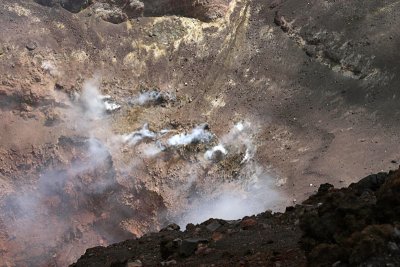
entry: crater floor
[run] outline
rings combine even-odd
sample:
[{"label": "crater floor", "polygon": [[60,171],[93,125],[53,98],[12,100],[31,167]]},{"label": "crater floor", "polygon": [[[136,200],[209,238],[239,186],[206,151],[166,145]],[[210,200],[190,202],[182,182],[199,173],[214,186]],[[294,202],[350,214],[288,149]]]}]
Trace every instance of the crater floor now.
[{"label": "crater floor", "polygon": [[337,187],[347,186],[361,177],[395,167],[399,159],[398,54],[396,48],[398,41],[399,8],[397,1],[309,1],[289,0],[268,1],[254,0],[210,1],[200,7],[187,0],[185,7],[174,1],[159,1],[167,4],[173,3],[171,10],[152,10],[152,5],[121,6],[119,1],[76,1],[77,6],[60,5],[58,1],[3,0],[0,7],[0,266],[48,266],[72,264],[89,247],[111,244],[158,230],[175,221],[183,226],[188,222],[199,223],[210,217],[222,217],[228,221],[268,210],[283,211],[285,207],[301,202],[317,191],[320,184],[329,183]]}]

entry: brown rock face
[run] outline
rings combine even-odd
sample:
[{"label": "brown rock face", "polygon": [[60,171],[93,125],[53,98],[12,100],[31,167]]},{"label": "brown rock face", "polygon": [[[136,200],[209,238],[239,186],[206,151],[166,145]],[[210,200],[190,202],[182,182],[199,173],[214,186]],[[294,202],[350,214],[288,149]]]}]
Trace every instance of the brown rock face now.
[{"label": "brown rock face", "polygon": [[248,229],[257,225],[257,221],[253,219],[249,218],[246,219],[245,219],[241,222],[241,226],[244,230]]}]

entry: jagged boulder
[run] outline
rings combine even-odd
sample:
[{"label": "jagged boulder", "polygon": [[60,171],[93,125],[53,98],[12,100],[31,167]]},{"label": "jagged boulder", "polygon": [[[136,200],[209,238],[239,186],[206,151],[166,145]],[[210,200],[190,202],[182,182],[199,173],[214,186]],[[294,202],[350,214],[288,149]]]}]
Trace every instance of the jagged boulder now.
[{"label": "jagged boulder", "polygon": [[71,12],[76,13],[77,13],[89,6],[92,2],[92,0],[61,0],[60,2],[61,6]]},{"label": "jagged boulder", "polygon": [[129,18],[140,17],[144,15],[144,10],[145,6],[143,2],[138,0],[128,0],[126,4],[122,7],[124,8],[122,9]]}]

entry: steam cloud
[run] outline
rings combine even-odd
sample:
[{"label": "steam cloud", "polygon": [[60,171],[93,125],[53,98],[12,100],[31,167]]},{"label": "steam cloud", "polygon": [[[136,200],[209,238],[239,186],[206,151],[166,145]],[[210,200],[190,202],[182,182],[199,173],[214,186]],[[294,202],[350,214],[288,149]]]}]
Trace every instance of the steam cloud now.
[{"label": "steam cloud", "polygon": [[[47,225],[35,231],[37,243],[46,243],[50,239],[57,240],[47,246],[57,248],[71,228],[75,238],[66,240],[71,251],[65,260],[50,256],[56,261],[67,262],[84,252],[73,245],[82,240],[86,242],[86,247],[102,244],[103,240],[95,240],[81,231],[79,227],[93,227],[94,222],[81,226],[67,215],[84,216],[86,211],[81,211],[82,206],[89,214],[96,213],[91,208],[91,198],[98,196],[110,205],[116,183],[116,173],[123,176],[114,165],[114,151],[119,151],[126,146],[134,152],[142,151],[145,157],[162,158],[160,155],[172,154],[176,158],[175,152],[182,147],[195,147],[200,144],[204,148],[191,150],[191,160],[180,159],[181,165],[173,179],[165,179],[162,189],[170,193],[165,200],[177,207],[169,210],[165,220],[174,220],[184,227],[188,222],[199,223],[211,217],[226,219],[238,219],[246,215],[262,212],[271,207],[282,199],[280,194],[274,189],[274,179],[258,165],[254,158],[256,148],[252,141],[252,135],[254,128],[248,121],[237,122],[227,134],[219,138],[213,134],[207,124],[201,124],[186,132],[167,129],[152,132],[146,122],[141,129],[125,134],[114,134],[108,124],[107,113],[116,111],[122,107],[109,96],[100,94],[100,78],[95,78],[85,82],[81,94],[69,105],[73,108],[67,112],[71,126],[79,136],[87,136],[73,140],[65,138],[60,141],[83,147],[83,159],[74,160],[74,152],[66,151],[66,164],[61,154],[60,162],[53,165],[43,172],[38,181],[36,190],[25,188],[21,190],[22,194],[10,200],[7,206],[10,217],[4,219],[11,226],[9,235],[15,235],[18,242],[29,243],[30,225]],[[170,95],[154,91],[141,94],[130,103],[137,105],[143,105],[171,99]],[[237,169],[235,176],[226,169],[219,162],[224,160]],[[61,212],[52,226],[47,226],[48,214]],[[118,236],[114,238],[113,233],[109,233],[108,241],[118,241]],[[136,153],[128,164],[132,165],[140,156]],[[115,218],[115,228],[119,227],[120,218]],[[43,208],[43,202],[53,203],[47,208]],[[209,169],[215,169],[214,174],[210,174]],[[14,215],[22,212],[22,217]]]},{"label": "steam cloud", "polygon": [[175,98],[171,93],[165,92],[161,92],[154,90],[152,91],[147,91],[143,92],[140,94],[135,98],[131,100],[130,99],[130,104],[135,105],[155,105],[164,103],[175,100]]},{"label": "steam cloud", "polygon": [[132,132],[132,133],[125,135],[122,136],[124,142],[128,142],[130,145],[134,145],[141,141],[142,140],[147,138],[150,139],[154,139],[158,136],[157,135],[156,133],[149,130],[148,128],[148,124],[146,123],[140,130]]},{"label": "steam cloud", "polygon": [[[39,258],[27,259],[31,265],[38,266],[46,266],[50,264],[69,264],[83,253],[82,246],[95,246],[105,241],[94,237],[99,235],[89,230],[90,235],[82,233],[80,229],[93,227],[95,220],[91,219],[86,223],[78,222],[74,218],[90,218],[95,211],[90,202],[100,194],[103,200],[107,200],[109,196],[107,192],[115,186],[114,170],[110,152],[102,141],[96,135],[101,136],[103,132],[108,132],[108,127],[99,121],[105,118],[107,112],[117,109],[117,104],[113,103],[110,97],[101,95],[98,90],[100,83],[98,77],[85,82],[82,92],[74,102],[68,103],[72,107],[67,114],[78,135],[74,137],[59,137],[60,153],[39,176],[34,187],[28,185],[18,188],[18,191],[8,197],[0,215],[0,220],[7,226],[7,233],[13,246],[18,247],[30,253],[35,246],[43,251]],[[59,256],[55,251],[62,245],[62,251],[67,251]],[[109,241],[121,241],[117,238],[113,239],[112,235],[108,235]],[[111,199],[108,205],[113,205]],[[94,226],[94,230],[101,229]],[[25,257],[32,257],[29,253]],[[107,232],[102,235],[107,237]]]},{"label": "steam cloud", "polygon": [[[251,134],[254,130],[249,122],[244,121],[236,123],[228,134],[221,137],[218,145],[212,147],[204,153],[204,158],[212,163],[221,160],[230,156],[244,154],[240,162],[240,172],[234,180],[221,177],[214,179],[211,178],[208,184],[209,188],[199,193],[192,194],[188,196],[188,207],[183,213],[177,216],[178,223],[182,227],[189,223],[199,223],[211,218],[219,218],[228,220],[239,219],[247,215],[256,214],[275,207],[283,200],[283,196],[275,188],[275,180],[253,159],[256,149],[252,142]],[[189,182],[191,187],[196,182],[197,178],[192,178]]]},{"label": "steam cloud", "polygon": [[219,155],[221,157],[227,155],[228,152],[222,144],[218,144],[220,145],[214,146],[214,147],[210,149],[205,152],[204,157],[208,160],[212,160]]},{"label": "steam cloud", "polygon": [[261,166],[253,165],[247,168],[240,174],[240,178],[232,182],[222,182],[217,185],[213,184],[214,190],[210,193],[190,198],[191,202],[190,206],[179,218],[178,223],[182,228],[189,223],[200,223],[210,218],[219,218],[227,220],[232,220],[239,219],[245,216],[259,213],[272,208],[284,199],[282,197],[275,188],[272,177],[265,173]]},{"label": "steam cloud", "polygon": [[53,62],[49,61],[43,61],[41,66],[43,70],[47,72],[51,75],[54,76],[58,76],[60,74],[57,68]]},{"label": "steam cloud", "polygon": [[94,78],[89,80],[84,83],[83,88],[82,95],[80,96],[80,100],[86,110],[85,111],[86,116],[91,119],[99,119],[103,117],[106,111],[111,112],[117,110],[121,108],[121,106],[112,101],[111,96],[107,95],[101,95],[98,89],[100,85],[100,81],[99,78]]},{"label": "steam cloud", "polygon": [[210,141],[213,137],[213,136],[208,130],[208,125],[204,124],[196,127],[188,134],[183,133],[175,135],[168,139],[168,144],[171,146],[182,146],[190,144],[195,142],[206,143]]},{"label": "steam cloud", "polygon": [[[210,166],[227,157],[237,155],[242,155],[240,162],[240,172],[234,180],[227,180],[222,177],[218,179],[212,178],[209,184],[202,188],[199,184],[205,174],[199,170],[185,179],[186,183],[175,189],[179,192],[184,192],[195,185],[198,189],[195,194],[185,194],[187,203],[183,212],[172,212],[170,216],[182,226],[190,222],[199,223],[211,217],[216,217],[224,219],[238,219],[246,215],[262,212],[283,200],[282,196],[275,188],[274,179],[253,160],[256,148],[252,141],[252,134],[254,130],[250,122],[240,121],[233,126],[229,133],[218,139],[218,143],[204,152],[202,157],[206,162],[202,161],[199,153],[199,161],[195,163],[188,163],[188,169],[199,169]],[[144,154],[149,157],[156,157],[168,148],[194,145],[199,143],[210,144],[216,137],[210,130],[207,124],[198,125],[189,131],[171,135],[172,130],[162,130],[158,132],[151,131],[147,123],[142,128],[129,134],[122,135],[123,142],[132,145],[136,145],[145,140],[150,142],[144,146]],[[156,100],[161,95],[157,92],[151,91],[140,95],[134,103],[143,104]]]}]

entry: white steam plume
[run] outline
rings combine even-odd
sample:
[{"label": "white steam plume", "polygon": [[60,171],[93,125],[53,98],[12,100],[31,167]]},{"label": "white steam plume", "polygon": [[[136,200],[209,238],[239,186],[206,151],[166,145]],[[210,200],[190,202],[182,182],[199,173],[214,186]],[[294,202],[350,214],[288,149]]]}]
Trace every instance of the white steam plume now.
[{"label": "white steam plume", "polygon": [[[92,216],[96,219],[102,216],[92,213],[88,216],[81,208],[84,202],[84,209],[94,207],[90,195],[97,194],[109,204],[108,197],[116,193],[112,190],[104,195],[105,190],[124,180],[128,180],[126,188],[144,180],[148,189],[159,193],[171,208],[178,207],[176,211],[171,211],[170,215],[179,221],[181,225],[191,222],[197,223],[212,217],[227,219],[235,219],[248,215],[264,211],[281,198],[275,189],[272,178],[257,165],[254,158],[256,148],[252,142],[253,126],[247,122],[239,122],[225,135],[215,142],[216,137],[205,124],[197,126],[185,133],[177,133],[172,130],[151,131],[146,123],[141,129],[131,133],[119,135],[114,134],[108,125],[107,112],[121,108],[107,95],[102,95],[99,90],[100,82],[97,78],[85,82],[82,92],[77,101],[70,104],[72,108],[67,115],[80,136],[86,136],[83,149],[76,149],[79,153],[67,151],[65,159],[60,155],[63,164],[55,165],[42,173],[36,190],[26,189],[28,193],[20,195],[15,202],[29,219],[24,219],[14,231],[21,242],[30,245],[28,237],[31,225],[44,225],[36,228],[37,242],[32,245],[44,244],[51,237],[55,240],[63,240],[69,228],[75,229],[83,226],[87,230],[95,227],[92,221],[82,226],[74,220],[80,216],[86,218]],[[148,103],[159,103],[159,93],[149,93],[139,97],[134,103],[139,106]],[[46,228],[45,224],[52,212],[61,212],[67,212],[56,219],[56,223]],[[183,152],[179,149],[167,149],[198,144],[203,144],[196,149]],[[55,241],[48,246],[53,249],[60,248],[64,250],[63,241]],[[44,208],[42,203],[50,199],[55,202],[54,207]],[[92,240],[87,246],[100,245],[98,240]],[[124,164],[132,166],[134,161],[136,166],[124,171]],[[118,153],[127,149],[127,163],[124,156]],[[227,164],[223,165],[216,162],[218,156],[220,161],[227,160]],[[79,244],[80,238],[72,239],[71,244]],[[71,257],[78,256],[84,251],[77,250]],[[229,169],[232,164],[235,168],[235,174]],[[142,159],[146,157],[158,157],[153,160]],[[191,153],[190,157],[184,157],[185,153]],[[64,211],[59,211],[57,207],[63,207]],[[140,165],[144,160],[146,168]],[[114,166],[120,163],[120,169]],[[145,177],[138,181],[136,177]],[[151,174],[154,179],[147,179]],[[240,160],[228,161],[232,158]],[[141,201],[133,199],[137,204]]]},{"label": "white steam plume", "polygon": [[102,117],[106,111],[103,99],[98,89],[100,85],[100,81],[98,78],[94,78],[90,80],[89,80],[84,83],[82,93],[80,99],[84,108],[85,108],[85,114],[88,118],[93,119],[98,119]]},{"label": "white steam plume", "polygon": [[220,145],[215,146],[210,149],[206,151],[204,155],[205,159],[210,160],[216,159],[215,158],[219,155],[224,156],[228,153],[224,146],[222,144],[218,144]]},{"label": "white steam plume", "polygon": [[188,209],[181,216],[177,222],[182,228],[189,223],[200,223],[210,218],[216,218],[228,220],[232,220],[239,219],[246,216],[263,212],[268,209],[272,209],[276,205],[283,200],[282,195],[277,191],[273,182],[273,178],[264,172],[260,166],[252,166],[247,168],[241,173],[239,178],[232,182],[223,182],[209,186],[215,188],[210,192],[190,199],[191,203]]},{"label": "white steam plume", "polygon": [[194,128],[189,134],[185,133],[181,133],[173,136],[168,139],[167,143],[171,146],[182,146],[197,142],[202,143],[206,143],[211,141],[213,137],[213,135],[208,131],[208,127],[207,124],[203,124]]},{"label": "white steam plume", "polygon": [[230,156],[237,155],[244,153],[241,163],[240,171],[236,178],[216,177],[203,177],[191,178],[191,184],[196,184],[199,178],[209,180],[207,187],[204,190],[198,189],[195,194],[189,196],[186,211],[177,216],[179,224],[183,227],[188,223],[199,223],[210,218],[219,218],[228,220],[239,219],[245,216],[262,212],[279,204],[283,201],[282,195],[275,186],[275,180],[258,165],[253,159],[256,149],[252,141],[251,134],[256,131],[249,122],[238,122],[230,131],[230,132],[222,137],[217,145],[211,148],[204,153],[204,158],[210,161],[211,166],[218,166],[215,160],[219,161]]},{"label": "white steam plume", "polygon": [[153,90],[154,91],[147,91],[143,92],[136,97],[136,98],[130,101],[130,104],[135,105],[157,104],[161,104],[169,101],[173,101],[175,98],[173,95],[167,92],[161,92]]},{"label": "white steam plume", "polygon": [[[100,121],[106,118],[108,106],[106,102],[111,101],[110,97],[101,95],[98,89],[100,82],[96,78],[85,82],[82,92],[76,102],[68,103],[71,108],[66,115],[73,125],[79,136],[59,138],[58,153],[53,157],[48,167],[39,175],[38,180],[34,187],[28,185],[18,187],[18,191],[8,197],[0,215],[0,220],[6,223],[8,234],[14,238],[11,243],[27,252],[26,257],[29,263],[37,266],[60,265],[68,265],[84,252],[85,247],[99,245],[98,235],[95,231],[77,238],[65,241],[71,232],[79,231],[80,228],[86,228],[87,232],[96,227],[93,222],[77,221],[84,216],[90,219],[93,215],[91,203],[93,196],[102,195],[102,199],[106,199],[110,196],[103,193],[114,186],[116,182],[110,153],[101,138],[102,132],[110,133],[107,125]],[[33,246],[43,253],[35,255],[34,259],[28,259]],[[71,252],[58,255],[61,250]]]},{"label": "white steam plume", "polygon": [[107,112],[111,112],[117,110],[121,108],[121,105],[118,104],[113,101],[111,96],[109,95],[101,95],[100,97],[103,101],[105,109]]},{"label": "white steam plume", "polygon": [[86,81],[83,86],[82,94],[79,98],[85,110],[85,116],[90,119],[101,119],[107,111],[110,112],[117,110],[121,108],[121,106],[112,101],[111,96],[107,95],[101,95],[98,89],[100,86],[100,78],[96,77]]},{"label": "white steam plume", "polygon": [[148,129],[148,125],[147,123],[143,125],[142,129],[133,132],[129,134],[123,135],[122,134],[122,138],[123,142],[125,142],[131,145],[135,145],[136,144],[144,139],[150,139],[154,140],[157,136],[157,133],[153,132]]},{"label": "white steam plume", "polygon": [[245,155],[243,158],[241,163],[244,163],[250,160],[254,155],[256,151],[251,139],[250,134],[252,130],[250,122],[243,122],[243,121],[235,124],[228,134],[222,137],[219,144],[206,151],[204,155],[205,159],[210,160],[214,160],[216,156],[226,156],[229,151],[233,153],[237,153],[244,145],[245,148]]}]

